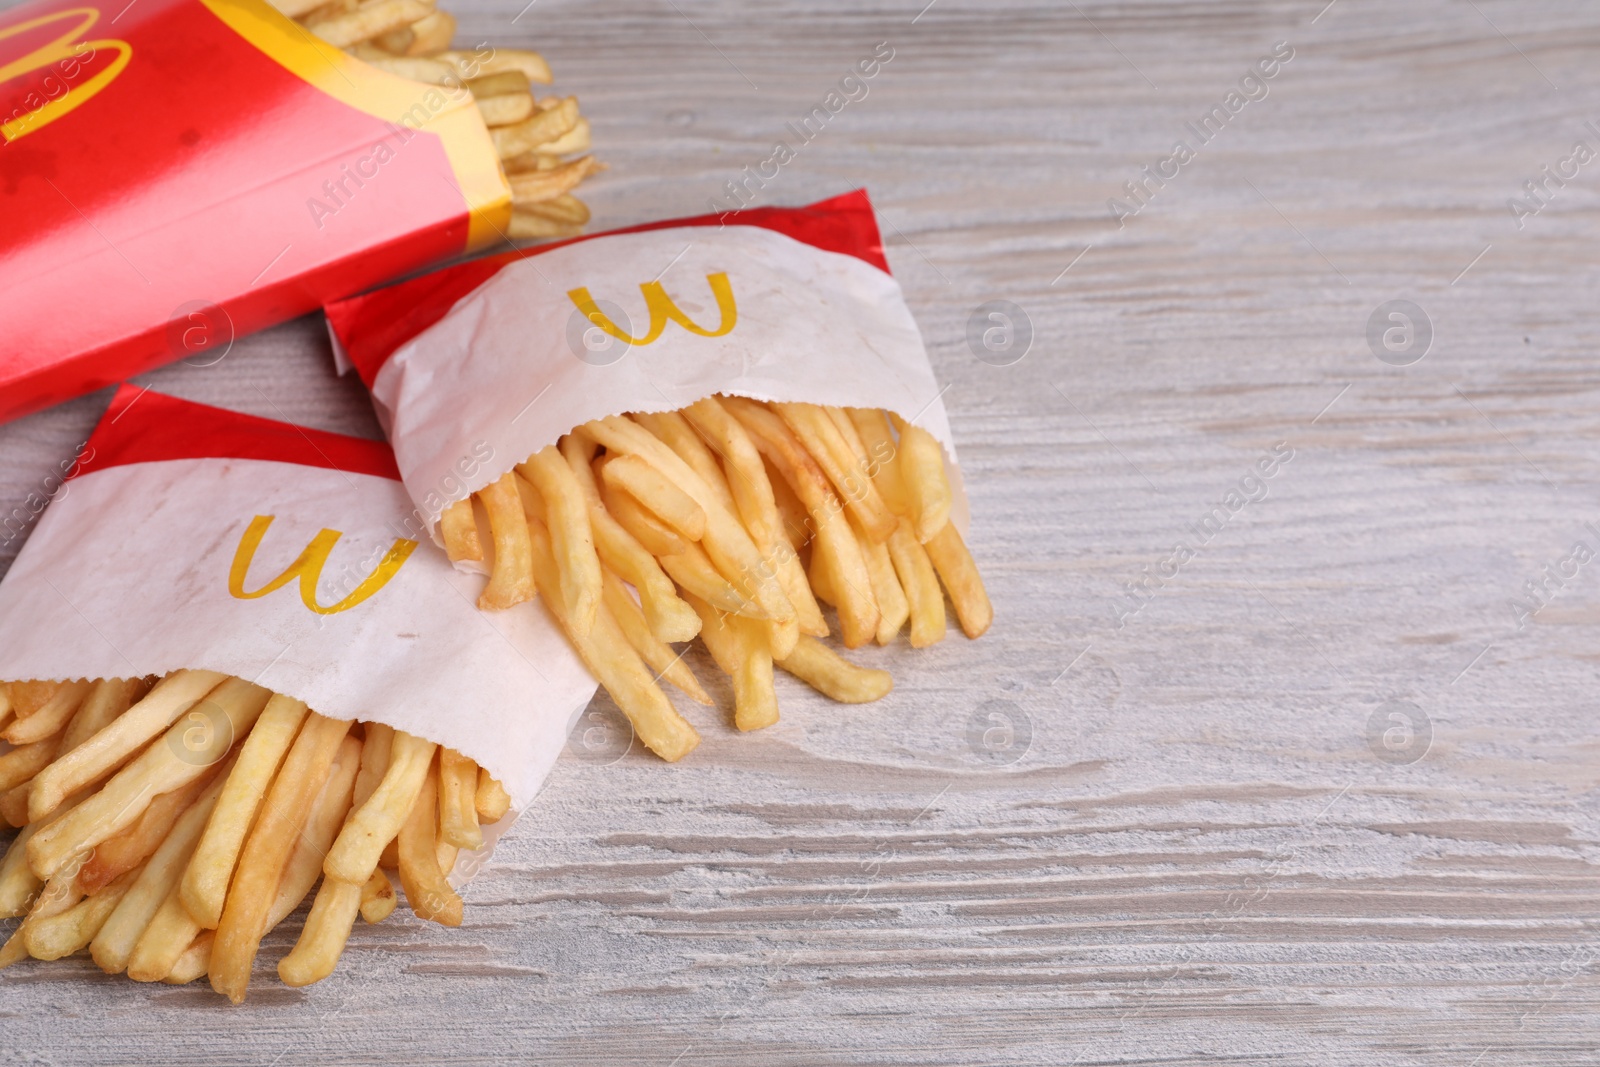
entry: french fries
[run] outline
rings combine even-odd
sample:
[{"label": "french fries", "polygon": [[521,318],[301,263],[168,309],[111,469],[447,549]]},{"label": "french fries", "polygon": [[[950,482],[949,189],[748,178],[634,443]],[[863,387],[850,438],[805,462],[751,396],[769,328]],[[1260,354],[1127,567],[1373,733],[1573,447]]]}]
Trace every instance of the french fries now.
[{"label": "french fries", "polygon": [[[317,981],[334,971],[357,914],[372,924],[388,918],[398,902],[395,887],[378,865],[384,849],[408,827],[413,836],[400,864],[414,910],[438,921],[460,923],[461,900],[444,880],[460,849],[482,847],[481,825],[504,818],[511,800],[499,783],[470,758],[379,723],[354,724],[319,716],[301,702],[224,675],[180,670],[155,683],[145,679],[0,684],[0,704],[22,721],[55,715],[52,759],[9,788],[20,792],[20,830],[0,859],[0,916],[23,920],[0,945],[0,969],[27,959],[56,960],[87,949],[101,969],[139,981],[184,984],[209,974],[214,988],[236,1002],[243,998],[261,939],[305,901],[313,906],[295,949],[277,963],[281,980],[294,987]],[[215,748],[184,746],[196,715],[224,736]],[[33,793],[49,793],[33,820]],[[58,710],[65,701],[77,703],[69,715]]]},{"label": "french fries", "polygon": [[710,706],[713,702],[682,657],[652,633],[643,612],[619,577],[609,571],[605,576],[604,603],[621,628],[628,641],[650,668],[656,671],[658,678],[664,678],[697,703]]},{"label": "french fries", "polygon": [[778,720],[776,696],[773,687],[773,659],[763,633],[753,620],[738,615],[721,612],[691,594],[688,600],[702,616],[702,639],[717,665],[732,678],[735,697],[735,726],[743,732],[771,725]]},{"label": "french fries", "polygon": [[473,514],[473,505],[470,499],[453,502],[446,508],[441,521],[441,531],[450,561],[482,561],[483,551]]},{"label": "french fries", "polygon": [[992,608],[975,564],[960,535],[953,525],[947,522],[934,536],[926,541],[924,545],[936,571],[950,593],[959,620],[966,635],[974,639],[986,632],[992,621]]},{"label": "french fries", "polygon": [[381,868],[375,870],[362,890],[359,911],[364,921],[372,925],[379,922],[391,915],[397,905],[397,898],[393,886],[385,872]]},{"label": "french fries", "polygon": [[510,797],[502,785],[485,770],[480,769],[475,802],[480,824],[493,824],[505,817],[510,807]]},{"label": "french fries", "polygon": [[351,723],[313,714],[305,722],[270,789],[243,848],[217,929],[209,973],[213,989],[239,1004],[248,987],[254,957],[267,927],[266,916],[298,837],[309,820]]},{"label": "french fries", "polygon": [[37,822],[54,810],[66,796],[93,783],[104,775],[117,769],[158,733],[164,730],[221,683],[225,677],[215,672],[183,670],[167,676],[127,713],[120,716],[38,774],[30,791],[28,815],[29,822]]},{"label": "french fries", "polygon": [[[41,830],[28,844],[28,863],[39,876],[49,878],[75,857],[86,856],[95,846],[120,832],[140,817],[156,796],[188,784],[206,773],[216,761],[226,755],[226,749],[207,759],[203,752],[189,749],[188,727],[181,719],[68,815]],[[226,679],[208,696],[231,740],[247,732],[267,702],[269,692],[242,679]],[[30,794],[30,814],[34,801]]]},{"label": "french fries", "polygon": [[512,472],[507,472],[499,480],[477,494],[487,513],[495,554],[490,582],[480,596],[479,608],[500,610],[533,597],[536,592],[531,570],[530,552],[519,493]]},{"label": "french fries", "polygon": [[[329,3],[324,0],[270,0],[280,13],[299,22],[307,32],[390,74],[471,97],[491,135],[513,190],[513,212],[505,236],[515,240],[560,238],[578,234],[589,220],[589,208],[570,194],[585,179],[605,167],[591,156],[567,159],[590,149],[590,123],[580,116],[576,97],[536,97],[531,87],[553,82],[551,69],[542,55],[531,51],[482,47],[472,51],[451,50],[457,19],[428,0],[367,0],[363,2]],[[8,717],[0,712],[0,729]]]},{"label": "french fries", "polygon": [[909,513],[918,540],[926,544],[948,526],[952,499],[950,487],[944,475],[942,450],[931,434],[892,413],[890,417],[900,435],[900,471],[905,488]]},{"label": "french fries", "polygon": [[531,456],[517,468],[544,502],[546,519],[560,570],[559,590],[570,625],[583,635],[593,628],[602,595],[602,573],[594,542],[583,488],[555,446],[550,446]]},{"label": "french fries", "polygon": [[479,769],[474,761],[453,749],[442,747],[439,751],[439,837],[459,849],[475,850],[483,846],[483,835],[479,826],[476,804]]},{"label": "french fries", "polygon": [[802,637],[793,652],[777,665],[832,699],[844,703],[864,703],[879,700],[893,689],[892,676],[886,671],[865,669],[852,664],[814,638]]},{"label": "french fries", "polygon": [[[584,424],[516,467],[521,517],[532,546],[532,584],[596,678],[629,719],[646,748],[673,762],[698,744],[698,735],[673,709],[657,682],[665,679],[696,703],[712,700],[674,644],[699,635],[716,665],[733,681],[733,726],[744,732],[778,721],[774,666],[844,704],[879,700],[893,689],[890,674],[854,665],[819,641],[830,633],[818,600],[834,605],[845,648],[891,644],[904,629],[916,649],[944,639],[947,591],[964,633],[975,638],[988,629],[993,613],[974,561],[949,518],[953,498],[939,444],[931,434],[891,413],[717,395],[678,411],[612,416]],[[452,559],[468,559],[466,546],[483,540],[475,515],[485,512],[496,540],[508,532],[495,524],[497,483],[448,509],[440,525]],[[440,838],[453,845],[466,814],[464,784],[447,789]],[[480,782],[478,818],[490,822]],[[449,781],[451,765],[442,757],[437,774]]]},{"label": "french fries", "polygon": [[422,789],[437,746],[420,738],[396,731],[389,760],[381,779],[368,798],[343,825],[322,867],[328,877],[362,885],[378,867],[384,850],[397,836],[415,803],[418,792]]},{"label": "french fries", "polygon": [[558,446],[584,493],[597,552],[604,567],[632,585],[639,594],[642,609],[654,635],[663,642],[688,641],[699,632],[699,618],[677,595],[675,587],[656,559],[606,508],[591,466],[595,445],[582,435],[576,433],[567,435]]},{"label": "french fries", "polygon": [[693,542],[703,540],[706,529],[706,515],[704,509],[686,493],[676,487],[647,462],[635,455],[619,455],[601,466],[602,482],[617,491],[630,494],[657,518],[664,522],[686,540]]},{"label": "french fries", "polygon": [[[698,733],[673,707],[607,607],[602,602],[592,630],[586,634],[578,633],[566,620],[556,604],[550,603],[554,598],[546,597],[546,604],[590,671],[616,700],[642,742],[655,753],[670,762],[680,759],[700,743]],[[528,523],[534,546],[534,561],[540,584],[550,587],[559,581],[548,532],[535,518]]]},{"label": "french fries", "polygon": [[379,0],[350,12],[306,23],[306,29],[339,48],[347,48],[408,26],[430,15],[434,9],[430,0]]},{"label": "french fries", "polygon": [[241,749],[234,773],[229,775],[191,863],[184,876],[181,891],[184,906],[203,928],[215,929],[221,917],[223,902],[244,840],[270,784],[309,712],[304,702],[274,694]]},{"label": "french fries", "polygon": [[27,745],[53,737],[64,729],[79,707],[90,686],[88,681],[68,681],[57,686],[47,701],[26,717],[17,719],[12,725],[0,734],[0,738],[15,746]]},{"label": "french fries", "polygon": [[[733,691],[731,726],[749,732],[778,722],[778,669],[841,703],[878,701],[894,688],[889,673],[852,663],[823,641],[830,629],[818,601],[834,605],[844,645],[892,644],[908,626],[914,648],[942,639],[947,595],[967,636],[985,633],[994,614],[974,560],[949,518],[952,497],[938,443],[919,429],[884,413],[714,396],[681,412],[609,417],[578,427],[447,512],[442,523],[452,559],[492,558],[480,608],[547,611],[653,753],[674,762],[696,748],[701,736],[664,693],[663,679],[699,704],[713,701],[678,644],[699,636]],[[186,669],[159,679],[0,682],[0,735],[17,746],[0,757],[0,812],[21,828],[0,860],[0,916],[22,919],[0,947],[0,967],[87,950],[100,968],[143,982],[187,983],[203,976],[235,1004],[244,999],[264,936],[307,901],[311,910],[293,950],[277,962],[278,977],[290,987],[315,983],[333,973],[357,923],[386,920],[399,903],[392,871],[412,912],[428,921],[460,926],[465,905],[449,879],[462,849],[476,850],[511,807],[507,791],[468,755],[385,725],[336,720],[242,678]],[[508,95],[532,77],[515,66],[480,83],[485,99]],[[413,41],[437,27],[409,25]]]},{"label": "french fries", "polygon": [[448,926],[460,926],[464,904],[446,879],[438,849],[438,829],[439,771],[436,763],[430,765],[425,781],[399,834],[399,874],[408,902],[418,917]]}]

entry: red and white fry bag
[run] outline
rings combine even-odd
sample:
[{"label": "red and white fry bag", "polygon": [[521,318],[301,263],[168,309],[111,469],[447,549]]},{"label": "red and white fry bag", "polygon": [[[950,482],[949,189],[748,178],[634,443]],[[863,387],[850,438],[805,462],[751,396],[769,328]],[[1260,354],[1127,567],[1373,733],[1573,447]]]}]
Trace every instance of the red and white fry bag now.
[{"label": "red and white fry bag", "polygon": [[220,358],[233,338],[499,238],[510,216],[510,193],[492,142],[469,92],[416,83],[376,69],[320,40],[261,0],[32,0],[0,12],[0,307],[0,422],[184,357]]},{"label": "red and white fry bag", "polygon": [[543,612],[479,613],[473,579],[454,571],[442,553],[406,534],[415,517],[387,445],[211,408],[124,385],[88,442],[76,471],[46,510],[0,587],[0,678],[11,680],[144,676],[187,667],[225,672],[299,699],[333,718],[378,721],[461,751],[502,781],[518,810],[530,803],[596,686]]},{"label": "red and white fry bag", "polygon": [[[764,208],[655,223],[465,262],[327,307],[337,358],[356,369],[370,390],[411,498],[437,539],[437,521],[446,505],[481,488],[579,424],[623,412],[676,410],[717,392],[759,399],[890,409],[932,433],[944,445],[954,496],[952,519],[964,532],[968,517],[948,421],[920,333],[888,266],[869,198],[858,191],[802,208]],[[487,449],[495,459],[474,465],[472,458]]]}]

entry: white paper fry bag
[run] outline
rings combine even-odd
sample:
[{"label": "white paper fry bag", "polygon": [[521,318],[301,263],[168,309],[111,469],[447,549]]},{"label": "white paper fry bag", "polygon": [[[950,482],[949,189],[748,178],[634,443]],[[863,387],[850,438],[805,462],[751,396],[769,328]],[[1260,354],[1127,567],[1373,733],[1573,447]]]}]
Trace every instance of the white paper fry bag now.
[{"label": "white paper fry bag", "polygon": [[889,409],[930,431],[944,446],[955,499],[952,519],[964,531],[966,512],[948,421],[920,334],[882,252],[880,236],[864,191],[801,208],[770,208],[664,222],[475,260],[330,306],[327,310],[340,362],[355,366],[371,391],[408,492],[432,532],[445,506],[485,486],[577,425],[611,414],[676,410],[717,392],[764,400]]},{"label": "white paper fry bag", "polygon": [[159,675],[184,667],[229,673],[298,699],[329,718],[380,722],[461,751],[501,780],[519,810],[534,796],[596,686],[557,630],[538,611],[488,615],[476,610],[476,580],[456,572],[433,546],[418,543],[416,518],[387,445],[232,413],[124,386],[85,447],[77,471],[48,508],[0,587],[0,679],[54,679]]}]

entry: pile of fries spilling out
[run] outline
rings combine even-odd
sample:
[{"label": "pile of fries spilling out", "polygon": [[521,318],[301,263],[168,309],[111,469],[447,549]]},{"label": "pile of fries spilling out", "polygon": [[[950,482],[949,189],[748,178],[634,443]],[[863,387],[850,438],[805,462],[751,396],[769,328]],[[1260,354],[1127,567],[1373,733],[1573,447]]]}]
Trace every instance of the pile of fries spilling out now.
[{"label": "pile of fries spilling out", "polygon": [[[910,645],[925,648],[946,634],[945,590],[966,635],[975,638],[987,630],[993,613],[973,560],[950,518],[952,498],[939,442],[927,431],[884,411],[711,396],[677,412],[613,416],[582,425],[476,494],[494,554],[479,607],[496,611],[539,597],[650,750],[670,762],[685,756],[700,739],[655,683],[663,677],[700,704],[713,702],[671,643],[701,637],[717,666],[732,678],[735,727],[751,731],[778,721],[772,669],[779,666],[833,699],[853,703],[878,700],[893,687],[888,672],[855,666],[818,640],[830,633],[818,600],[835,607],[844,646],[890,643],[908,623]],[[472,499],[447,508],[440,529],[451,559],[482,561],[486,547]]]},{"label": "pile of fries spilling out", "polygon": [[87,948],[100,968],[141,981],[188,983],[204,975],[235,1004],[244,998],[261,939],[303,901],[322,877],[302,934],[277,971],[287,985],[304,986],[332,973],[358,914],[371,924],[392,913],[397,899],[388,871],[397,871],[411,909],[420,917],[455,927],[462,921],[462,901],[446,879],[460,850],[483,847],[482,826],[503,818],[511,801],[499,784],[467,757],[387,726],[325,718],[298,701],[237,678],[202,670],[180,670],[159,679],[11,683],[0,687],[0,736],[16,747],[0,758],[0,815],[21,830],[0,863],[0,917],[24,917],[0,951],[0,969],[27,957],[56,960]]},{"label": "pile of fries spilling out", "polygon": [[553,82],[550,66],[538,52],[485,47],[471,51],[451,49],[457,20],[428,0],[270,0],[277,9],[325,41],[386,72],[455,92],[470,92],[492,136],[513,192],[513,215],[506,235],[515,240],[575,236],[591,216],[586,205],[570,193],[586,178],[604,167],[590,155],[566,158],[590,150],[589,122],[579,115],[576,96],[535,98],[532,87]]}]

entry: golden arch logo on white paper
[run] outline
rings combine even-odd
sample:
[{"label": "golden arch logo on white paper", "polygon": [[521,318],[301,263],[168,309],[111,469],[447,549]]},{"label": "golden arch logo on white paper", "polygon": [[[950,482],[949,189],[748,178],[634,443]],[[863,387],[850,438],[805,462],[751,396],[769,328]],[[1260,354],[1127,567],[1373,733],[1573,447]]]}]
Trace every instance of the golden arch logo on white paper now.
[{"label": "golden arch logo on white paper", "polygon": [[397,538],[377,566],[354,590],[333,605],[325,607],[318,603],[317,588],[328,557],[343,534],[338,530],[323,528],[292,563],[268,583],[253,592],[244,589],[247,575],[257,550],[275,516],[256,515],[241,537],[229,572],[229,593],[237,599],[254,599],[266,596],[298,578],[300,596],[306,607],[320,615],[329,615],[348,610],[367,600],[391,580],[417,547],[418,541]]},{"label": "golden arch logo on white paper", "polygon": [[675,323],[689,332],[702,337],[718,337],[728,334],[736,326],[738,312],[734,294],[726,273],[718,272],[705,275],[720,316],[719,326],[714,330],[701,327],[679,308],[660,281],[641,283],[640,287],[649,316],[649,327],[642,337],[633,337],[628,330],[618,325],[600,308],[587,287],[578,287],[568,291],[568,295],[583,316],[606,333],[627,345],[647,345],[660,338],[668,322]]}]

